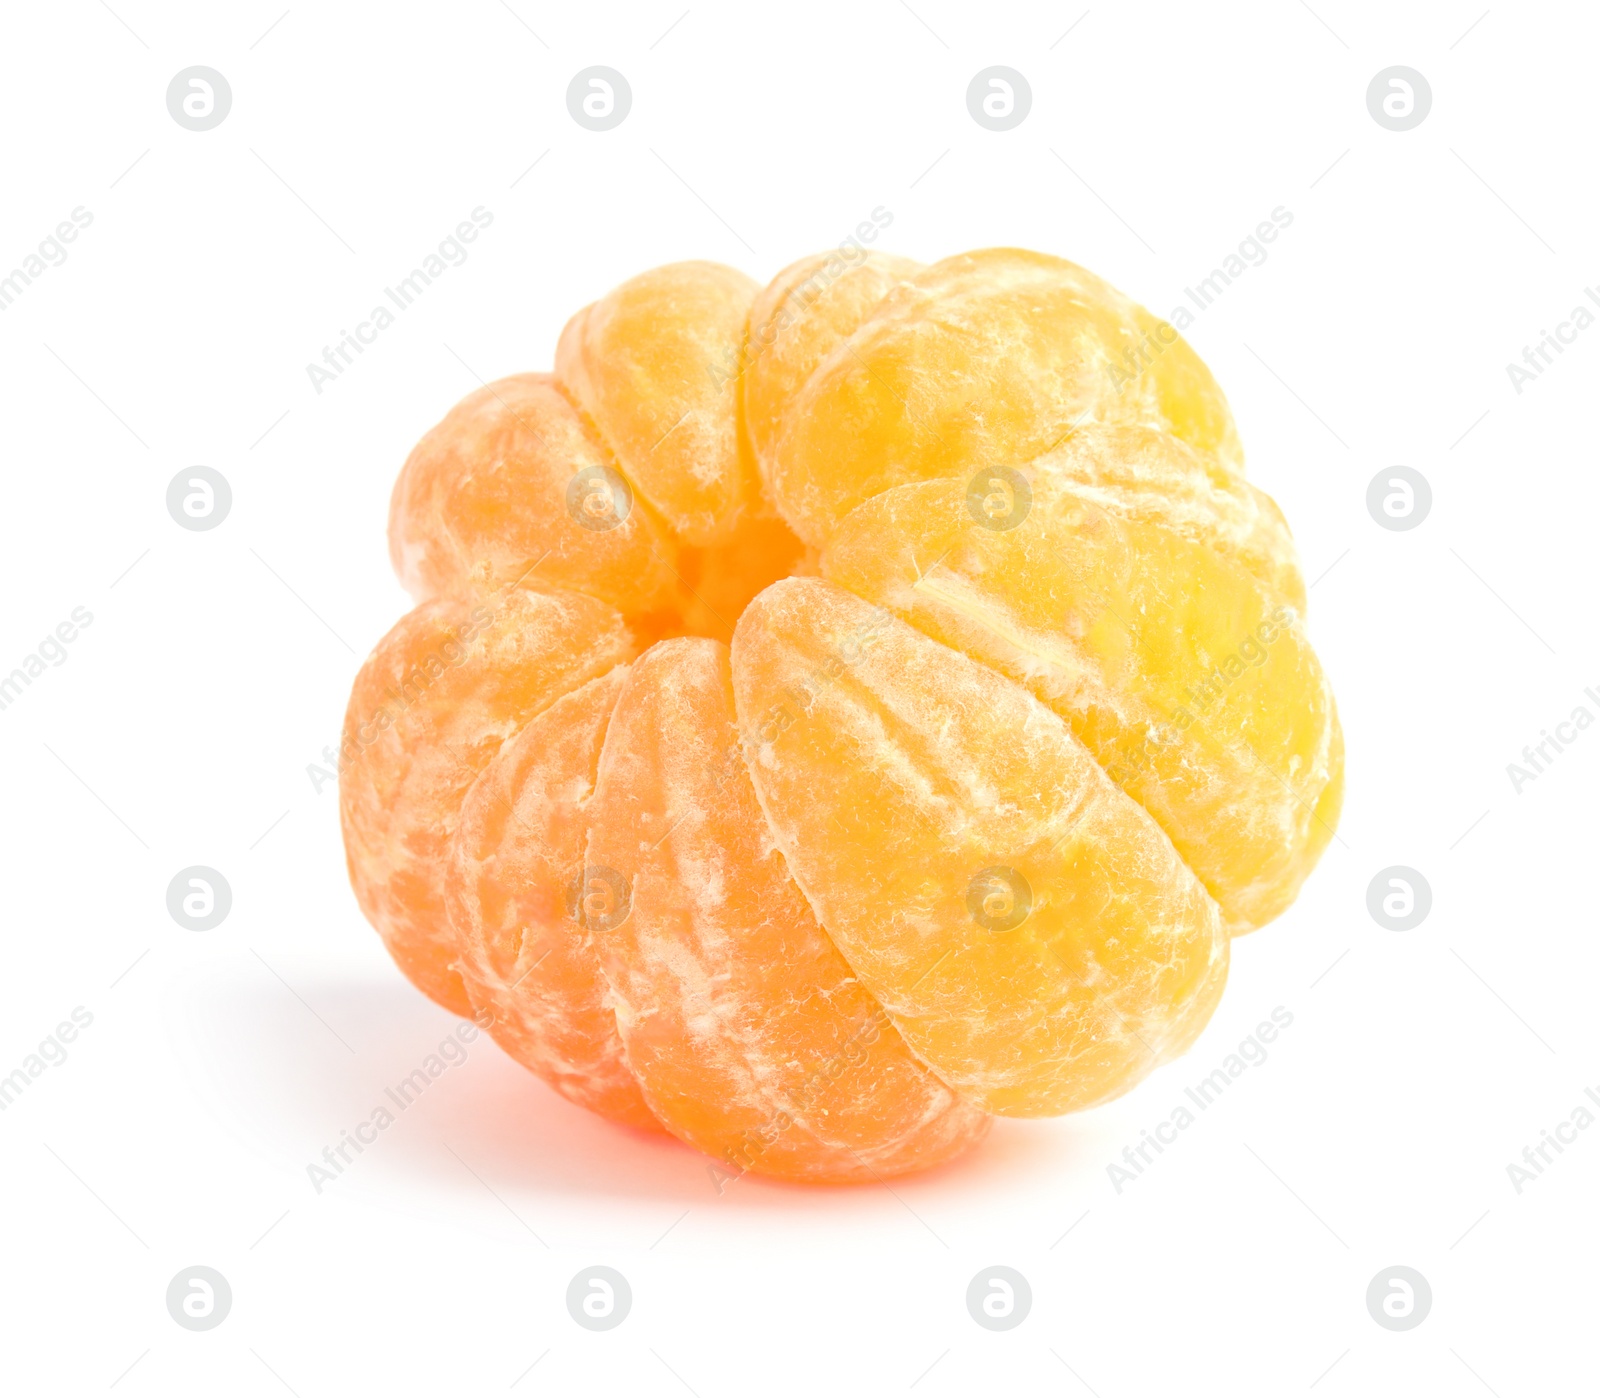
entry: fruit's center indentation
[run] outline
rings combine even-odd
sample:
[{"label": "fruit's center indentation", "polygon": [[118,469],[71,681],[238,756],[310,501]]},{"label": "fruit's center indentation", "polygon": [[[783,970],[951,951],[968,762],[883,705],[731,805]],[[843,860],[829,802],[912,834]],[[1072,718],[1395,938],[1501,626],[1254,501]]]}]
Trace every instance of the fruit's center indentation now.
[{"label": "fruit's center indentation", "polygon": [[707,547],[678,546],[668,561],[675,579],[672,594],[664,608],[629,620],[643,643],[685,636],[707,637],[729,645],[742,612],[763,589],[784,578],[817,571],[804,545],[780,519],[748,519],[729,543]]}]

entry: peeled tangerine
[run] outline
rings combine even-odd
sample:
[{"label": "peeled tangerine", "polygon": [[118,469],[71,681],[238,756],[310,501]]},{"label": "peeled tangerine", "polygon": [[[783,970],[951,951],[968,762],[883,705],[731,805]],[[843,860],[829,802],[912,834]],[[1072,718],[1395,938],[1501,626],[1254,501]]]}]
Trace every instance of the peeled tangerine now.
[{"label": "peeled tangerine", "polygon": [[1305,589],[1282,514],[1244,478],[1239,440],[1221,389],[1179,334],[1073,263],[1017,249],[983,250],[929,266],[854,248],[796,262],[765,289],[715,263],[682,263],[639,276],[576,315],[560,337],[554,374],[514,375],[467,397],[424,437],[403,468],[390,505],[390,557],[417,605],[379,644],[355,681],[341,747],[341,806],[350,875],[361,907],[412,981],[452,1012],[475,1015],[510,1054],[571,1100],[633,1127],[668,1131],[739,1172],[826,1183],[869,1180],[936,1165],[980,1140],[994,1115],[1051,1116],[1108,1100],[1187,1047],[1206,1023],[1226,980],[1230,936],[1257,928],[1288,907],[1334,830],[1342,786],[1342,745],[1333,696],[1304,631]]}]

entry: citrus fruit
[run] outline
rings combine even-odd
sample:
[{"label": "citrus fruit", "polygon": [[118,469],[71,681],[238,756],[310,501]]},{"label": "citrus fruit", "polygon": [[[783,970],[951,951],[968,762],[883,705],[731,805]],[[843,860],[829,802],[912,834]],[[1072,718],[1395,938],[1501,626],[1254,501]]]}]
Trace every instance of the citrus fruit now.
[{"label": "citrus fruit", "polygon": [[1338,823],[1344,754],[1333,694],[1305,631],[1306,590],[1283,515],[1244,475],[1242,445],[1221,389],[1179,333],[1079,266],[1040,253],[994,248],[927,265],[850,246],[794,263],[763,289],[734,269],[693,261],[646,272],[576,314],[558,340],[554,374],[516,374],[468,395],[411,453],[390,502],[390,559],[418,604],[375,649],[353,687],[341,753],[341,805],[350,874],[361,906],[412,981],[451,1011],[478,1016],[506,1051],[570,1100],[633,1127],[669,1132],[738,1173],[847,1184],[932,1167],[972,1146],[996,1116],[1055,1116],[1114,1098],[1193,1043],[1223,993],[1231,937],[1264,925],[1291,905]]}]

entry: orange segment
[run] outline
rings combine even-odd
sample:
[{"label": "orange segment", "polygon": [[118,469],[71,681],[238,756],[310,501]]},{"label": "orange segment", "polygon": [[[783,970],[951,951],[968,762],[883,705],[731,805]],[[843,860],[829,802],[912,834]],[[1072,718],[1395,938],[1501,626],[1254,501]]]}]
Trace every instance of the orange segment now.
[{"label": "orange segment", "polygon": [[487,765],[466,794],[457,826],[448,897],[467,991],[475,1008],[491,1014],[491,1034],[508,1053],[572,1101],[639,1128],[660,1129],[629,1069],[589,930],[580,914],[587,890],[582,875],[589,800],[608,722],[628,672],[620,666],[561,698],[530,721]]},{"label": "orange segment", "polygon": [[444,901],[445,874],[463,794],[508,738],[555,699],[629,657],[633,646],[621,616],[605,604],[580,594],[523,589],[436,599],[412,610],[381,640],[356,677],[347,711],[341,748],[340,805],[350,878],[360,906],[406,974],[426,993],[457,1014],[470,1015]]},{"label": "orange segment", "polygon": [[[1015,468],[1028,480],[1042,472],[1080,489],[1088,500],[1120,516],[1156,521],[1178,534],[1235,559],[1270,590],[1301,612],[1305,606],[1305,588],[1291,534],[1275,501],[1218,461],[1162,430],[1130,425],[1091,425],[1074,432],[1051,451]],[[968,485],[978,491],[983,488],[980,471]]]},{"label": "orange segment", "polygon": [[704,547],[730,540],[756,495],[753,466],[737,426],[737,402],[746,320],[758,286],[741,272],[710,262],[686,262],[659,268],[631,280],[573,317],[562,333],[556,353],[556,373],[619,460],[623,474],[685,543]]},{"label": "orange segment", "polygon": [[631,906],[622,919],[603,918],[596,936],[630,1062],[652,1108],[674,1133],[740,1172],[747,1170],[817,1182],[860,1181],[926,1167],[963,1150],[986,1131],[988,1120],[918,1062],[816,921],[769,835],[739,752],[727,648],[708,639],[661,642],[633,666],[606,737],[591,814],[588,866],[630,890]]},{"label": "orange segment", "polygon": [[804,540],[818,546],[851,508],[890,486],[935,478],[969,479],[985,466],[1015,465],[1038,456],[1090,421],[1154,424],[1173,431],[1237,471],[1237,442],[1225,400],[1208,371],[1178,337],[1158,355],[1149,351],[1139,308],[1101,279],[1065,260],[1013,249],[992,249],[936,262],[895,287],[855,332],[825,359],[790,403],[763,477],[781,512]]},{"label": "orange segment", "polygon": [[464,398],[416,445],[397,480],[391,500],[389,539],[394,570],[416,600],[463,588],[475,571],[486,567],[489,583],[501,587],[527,577],[589,593],[631,614],[659,604],[672,584],[672,545],[641,503],[631,500],[615,462],[548,374],[525,374],[499,380]]},{"label": "orange segment", "polygon": [[[850,514],[823,557],[825,576],[1027,687],[1065,720],[1115,783],[1149,811],[1224,910],[1233,931],[1251,930],[1287,908],[1331,837],[1342,780],[1342,753],[1333,696],[1295,608],[1304,591],[1292,559],[1256,552],[1249,528],[1230,540],[1201,512],[1202,497],[1182,498],[1170,512],[1104,485],[1116,473],[1107,467],[1090,486],[1056,474],[1048,457],[1026,470],[1027,510],[1012,528],[978,523],[967,488],[959,481],[928,482],[886,491]],[[1100,439],[1102,466],[1116,439]]]},{"label": "orange segment", "polygon": [[1123,344],[1120,369],[1126,374],[1132,365],[1139,371],[1127,388],[1130,395],[1154,407],[1154,414],[1141,414],[1141,419],[1159,421],[1178,439],[1219,462],[1236,474],[1243,474],[1243,451],[1229,406],[1208,367],[1172,325],[1135,304],[1133,315],[1139,338],[1133,345]]},{"label": "orange segment", "polygon": [[1058,1114],[1113,1097],[1187,1045],[1209,1016],[1225,980],[1229,943],[1216,905],[1148,813],[1115,786],[1059,717],[1019,686],[828,582],[796,578],[767,589],[741,618],[732,652],[737,710],[762,808],[792,873],[865,989],[883,1004],[913,1051],[968,1100],[993,1113],[1022,1116]]},{"label": "orange segment", "polygon": [[821,363],[853,334],[897,283],[914,275],[920,266],[911,260],[871,250],[849,263],[838,250],[801,259],[782,271],[757,297],[751,309],[743,382],[743,408],[746,428],[756,460],[764,475],[791,403]]}]

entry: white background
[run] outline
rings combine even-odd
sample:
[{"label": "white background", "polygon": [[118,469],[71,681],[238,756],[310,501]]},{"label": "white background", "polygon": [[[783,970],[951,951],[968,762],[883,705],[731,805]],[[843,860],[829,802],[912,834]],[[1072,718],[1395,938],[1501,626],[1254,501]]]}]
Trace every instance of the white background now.
[{"label": "white background", "polygon": [[[1593,1393],[1600,1130],[1589,1130],[1519,1196],[1505,1168],[1600,1083],[1593,861],[1599,728],[1516,795],[1505,766],[1600,684],[1595,608],[1597,326],[1519,396],[1504,367],[1600,283],[1595,17],[1588,6],[1357,3],[964,5],[948,0],[606,6],[472,0],[448,6],[218,5],[76,0],[6,10],[4,271],[80,204],[94,223],[0,318],[5,478],[1,671],[82,605],[95,621],[0,719],[7,888],[0,1075],[81,1005],[94,1023],[0,1118],[6,1388],[35,1394],[657,1393],[1177,1394]],[[849,1191],[804,1191],[746,1178],[718,1195],[698,1155],[616,1129],[562,1101],[484,1041],[320,1196],[305,1169],[452,1027],[390,964],[347,889],[333,789],[310,781],[362,656],[408,604],[387,568],[387,493],[410,444],[479,379],[548,366],[564,318],[632,273],[683,257],[722,259],[760,278],[843,236],[880,204],[894,215],[882,245],[921,259],[1012,243],[1076,259],[1162,314],[1279,204],[1294,223],[1187,333],[1231,397],[1254,476],[1285,508],[1313,587],[1310,629],[1341,701],[1350,776],[1341,834],[1287,916],[1239,944],[1225,1001],[1194,1051],[1112,1106],[1053,1122],[1002,1122],[980,1152],[931,1176]],[[304,369],[478,204],[494,222],[456,267],[320,397]],[[1295,1022],[1222,1101],[1120,1195],[1105,1169],[1279,1004]],[[612,1333],[579,1330],[562,1299],[575,1271],[602,1262],[630,1278],[634,1310]],[[634,109],[617,130],[591,134],[567,116],[567,80],[592,63],[625,73]],[[230,480],[233,512],[213,533],[186,533],[165,512],[168,480],[199,463]],[[184,931],[166,913],[167,882],[193,863],[223,871],[235,903],[215,932]],[[167,1316],[167,1281],[194,1263],[221,1270],[234,1290],[226,1323],[195,1335]],[[998,135],[968,117],[966,83],[990,63],[1016,67],[1033,87],[1029,119]],[[1381,530],[1364,506],[1369,479],[1401,462],[1431,481],[1433,512],[1412,532]],[[1434,908],[1414,932],[1385,932],[1366,913],[1368,881],[1394,863],[1426,875]],[[1391,1334],[1367,1314],[1367,1282],[1396,1263],[1430,1279],[1433,1311],[1417,1330]],[[227,76],[233,111],[209,133],[180,129],[164,106],[170,77],[196,63]],[[1365,108],[1368,80],[1395,63],[1427,76],[1434,108],[1412,132],[1382,130]],[[968,1279],[997,1262],[1030,1279],[1032,1315],[1002,1335],[968,1318]]]}]

